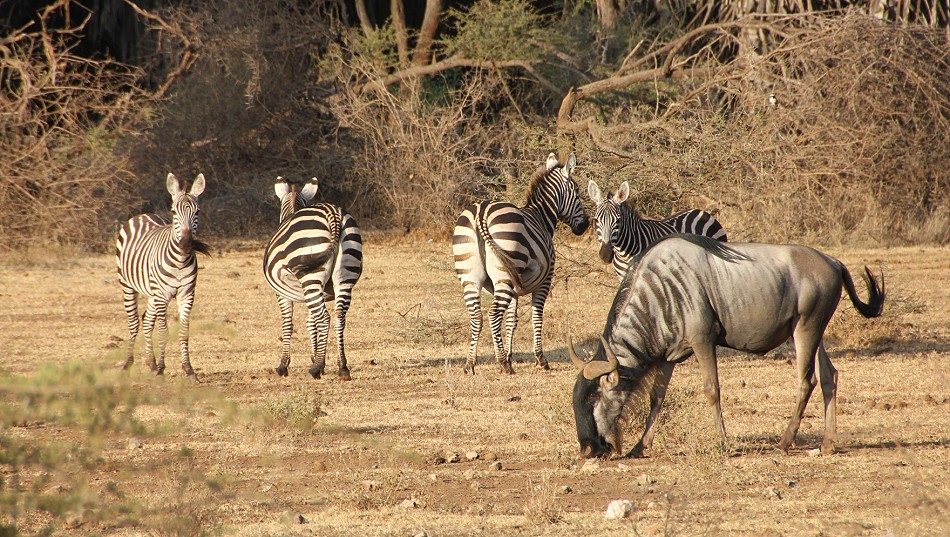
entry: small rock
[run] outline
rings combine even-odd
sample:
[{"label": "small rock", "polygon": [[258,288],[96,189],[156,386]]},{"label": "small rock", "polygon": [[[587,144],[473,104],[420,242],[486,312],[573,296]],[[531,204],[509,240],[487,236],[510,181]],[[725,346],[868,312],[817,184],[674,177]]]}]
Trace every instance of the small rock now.
[{"label": "small rock", "polygon": [[306,524],[307,521],[302,514],[292,512],[288,511],[282,515],[282,519],[283,523],[288,525],[295,524]]},{"label": "small rock", "polygon": [[434,482],[437,481],[438,477],[437,474],[433,473],[431,473],[427,475],[429,479]]},{"label": "small rock", "polygon": [[503,464],[499,461],[495,461],[488,466],[492,470],[499,471],[503,469]]},{"label": "small rock", "polygon": [[806,455],[809,457],[817,457],[821,455],[821,451],[820,448],[815,448],[806,451]]},{"label": "small rock", "polygon": [[763,491],[763,495],[767,498],[778,500],[782,499],[782,494],[780,490],[773,486],[769,486]]},{"label": "small rock", "polygon": [[485,454],[484,453],[483,460],[484,460],[488,462],[493,462],[497,460],[498,458],[497,454],[493,452],[489,452]]},{"label": "small rock", "polygon": [[263,485],[259,488],[260,492],[264,493],[269,492],[274,489],[274,484],[270,483],[269,484],[265,484]]},{"label": "small rock", "polygon": [[438,454],[434,454],[427,458],[427,463],[434,465],[441,465],[447,463],[446,458]]},{"label": "small rock", "polygon": [[583,464],[581,468],[581,472],[592,473],[600,470],[600,464],[597,459],[587,459]]},{"label": "small rock", "polygon": [[792,480],[786,480],[786,485],[787,483],[788,488],[793,488],[797,485],[796,481]]},{"label": "small rock", "polygon": [[236,271],[230,271],[226,273],[226,277],[230,279],[235,279],[240,277],[240,273]]},{"label": "small rock", "polygon": [[512,396],[507,399],[508,402],[517,402],[522,400],[521,396]]},{"label": "small rock", "polygon": [[426,532],[428,531],[423,530],[412,536],[415,537],[429,537],[429,534]]},{"label": "small rock", "polygon": [[474,451],[468,451],[465,455],[466,460],[471,461],[478,460],[479,456],[478,452]]},{"label": "small rock", "polygon": [[631,467],[623,463],[618,463],[616,467],[617,470],[621,472],[625,472],[630,470],[632,468]]},{"label": "small rock", "polygon": [[473,469],[468,469],[470,470],[466,470],[463,474],[463,477],[467,480],[469,480],[474,479],[475,475],[475,470]]},{"label": "small rock", "polygon": [[572,487],[565,485],[560,488],[561,495],[562,494],[571,494],[573,491]]},{"label": "small rock", "polygon": [[449,463],[456,463],[460,462],[461,458],[460,457],[457,453],[447,452],[445,455],[445,461]]},{"label": "small rock", "polygon": [[613,500],[608,505],[605,514],[605,519],[610,520],[617,520],[627,518],[632,513],[636,506],[630,500]]},{"label": "small rock", "polygon": [[139,449],[143,448],[143,442],[139,439],[135,437],[133,437],[128,440],[128,448],[131,449]]},{"label": "small rock", "polygon": [[413,509],[419,507],[418,502],[414,499],[404,499],[400,504],[400,508],[409,509]]},{"label": "small rock", "polygon": [[637,483],[641,486],[647,486],[656,483],[657,479],[652,476],[645,474],[641,474],[637,479]]},{"label": "small rock", "polygon": [[319,472],[323,472],[327,471],[327,466],[325,462],[323,461],[317,461],[314,465],[314,466],[313,470]]}]

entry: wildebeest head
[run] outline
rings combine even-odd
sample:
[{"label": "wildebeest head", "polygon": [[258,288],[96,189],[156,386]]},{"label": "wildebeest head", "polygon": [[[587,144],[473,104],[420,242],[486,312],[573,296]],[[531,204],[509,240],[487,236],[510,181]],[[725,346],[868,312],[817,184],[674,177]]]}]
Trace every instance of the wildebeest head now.
[{"label": "wildebeest head", "polygon": [[586,458],[601,457],[608,457],[612,452],[620,454],[622,441],[619,418],[629,393],[616,389],[620,381],[618,360],[605,339],[601,336],[601,347],[591,362],[585,362],[578,357],[571,342],[569,349],[572,362],[580,369],[573,392],[573,404],[577,431],[581,454]]},{"label": "wildebeest head", "polygon": [[621,206],[629,198],[629,186],[626,181],[622,183],[615,194],[611,196],[604,195],[597,184],[591,179],[588,184],[588,193],[592,200],[596,204],[594,222],[598,240],[600,244],[599,255],[604,264],[612,262],[614,253],[613,248],[617,243],[621,218]]}]

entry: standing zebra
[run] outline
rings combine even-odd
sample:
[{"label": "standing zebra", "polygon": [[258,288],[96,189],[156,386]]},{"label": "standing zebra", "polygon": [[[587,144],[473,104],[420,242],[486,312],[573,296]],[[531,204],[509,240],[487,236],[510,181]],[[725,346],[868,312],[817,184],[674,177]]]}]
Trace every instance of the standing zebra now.
[{"label": "standing zebra", "polygon": [[725,230],[713,215],[700,209],[690,209],[661,220],[650,220],[641,218],[634,209],[625,203],[629,196],[629,185],[625,180],[612,197],[605,197],[596,183],[592,179],[588,184],[588,194],[595,203],[595,227],[600,244],[599,255],[604,263],[612,263],[617,276],[622,279],[633,258],[642,252],[650,245],[663,237],[678,233],[703,235],[726,243],[727,239]]},{"label": "standing zebra", "polygon": [[287,376],[290,359],[290,341],[293,329],[293,302],[305,302],[309,312],[307,324],[311,345],[311,366],[309,372],[315,378],[320,378],[324,371],[330,319],[324,300],[335,300],[336,336],[339,353],[339,366],[338,375],[341,380],[351,380],[345,357],[343,335],[346,317],[352,298],[352,290],[362,273],[362,241],[360,231],[354,218],[343,208],[327,203],[317,203],[307,207],[318,191],[318,183],[315,177],[298,192],[297,187],[278,177],[274,187],[277,197],[281,200],[280,225],[265,249],[263,267],[265,277],[269,285],[275,290],[282,317],[281,341],[282,345],[280,364],[275,371],[281,376]]},{"label": "standing zebra", "polygon": [[[193,302],[198,268],[195,252],[208,253],[208,245],[194,238],[198,227],[198,196],[205,190],[204,174],[198,174],[189,191],[181,187],[177,178],[169,172],[166,179],[167,190],[171,195],[171,219],[155,214],[144,214],[133,217],[119,229],[116,241],[116,252],[119,282],[123,292],[124,309],[127,315],[130,335],[124,369],[128,369],[133,364],[133,346],[140,327],[137,305],[138,293],[147,297],[147,306],[144,315],[144,330],[146,363],[155,374],[162,375],[165,368],[166,320],[168,304],[176,296],[179,313],[179,334],[182,358],[182,368],[186,375],[195,379],[189,356],[189,317]],[[152,331],[156,323],[159,332],[157,365],[153,351]]]},{"label": "standing zebra", "polygon": [[[574,234],[580,235],[589,227],[589,220],[584,211],[572,173],[577,162],[572,153],[566,164],[560,165],[552,152],[541,170],[537,171],[529,184],[526,204],[520,208],[510,203],[497,201],[483,201],[464,210],[457,221],[453,238],[453,250],[456,273],[463,287],[463,296],[470,315],[471,336],[470,351],[463,371],[474,374],[477,352],[477,343],[482,324],[480,294],[483,288],[493,295],[489,318],[496,359],[503,373],[514,374],[511,362],[513,334],[517,323],[517,304],[519,296],[531,294],[534,353],[537,367],[550,369],[542,352],[541,339],[543,308],[550,289],[555,260],[553,235],[558,219],[567,222]],[[504,342],[502,336],[502,323],[507,328]]]}]

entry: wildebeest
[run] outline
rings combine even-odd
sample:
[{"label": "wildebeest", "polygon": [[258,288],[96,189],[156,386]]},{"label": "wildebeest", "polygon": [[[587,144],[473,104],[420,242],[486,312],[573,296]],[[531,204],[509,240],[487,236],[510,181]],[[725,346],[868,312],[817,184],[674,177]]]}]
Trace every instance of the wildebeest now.
[{"label": "wildebeest", "polygon": [[628,397],[651,377],[656,379],[650,393],[650,409],[642,438],[626,456],[640,457],[652,444],[654,424],[675,365],[695,354],[700,365],[704,388],[724,445],[728,441],[721,413],[716,346],[763,354],[793,337],[796,354],[799,389],[797,405],[778,448],[786,452],[795,438],[809,398],[820,377],[824,406],[825,428],[821,451],[828,453],[834,450],[837,374],[822,344],[823,333],[837,306],[843,286],[859,314],[869,318],[881,315],[885,294],[882,274],[880,286],[866,266],[864,277],[869,296],[868,304],[859,300],[849,271],[840,261],[806,246],[741,243],[725,244],[696,235],[675,235],[655,243],[630,267],[613,302],[597,353],[589,363],[582,362],[570,346],[571,359],[582,369],[574,386],[573,403],[580,450],[585,457],[607,456],[622,449],[617,420]]}]

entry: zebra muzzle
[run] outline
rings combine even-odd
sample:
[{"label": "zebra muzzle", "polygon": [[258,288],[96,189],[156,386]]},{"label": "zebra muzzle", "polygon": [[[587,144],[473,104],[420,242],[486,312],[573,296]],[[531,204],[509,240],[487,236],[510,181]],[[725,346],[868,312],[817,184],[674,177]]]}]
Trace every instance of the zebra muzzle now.
[{"label": "zebra muzzle", "polygon": [[605,263],[612,263],[614,254],[613,247],[609,244],[601,243],[601,245],[598,253],[601,260]]}]

